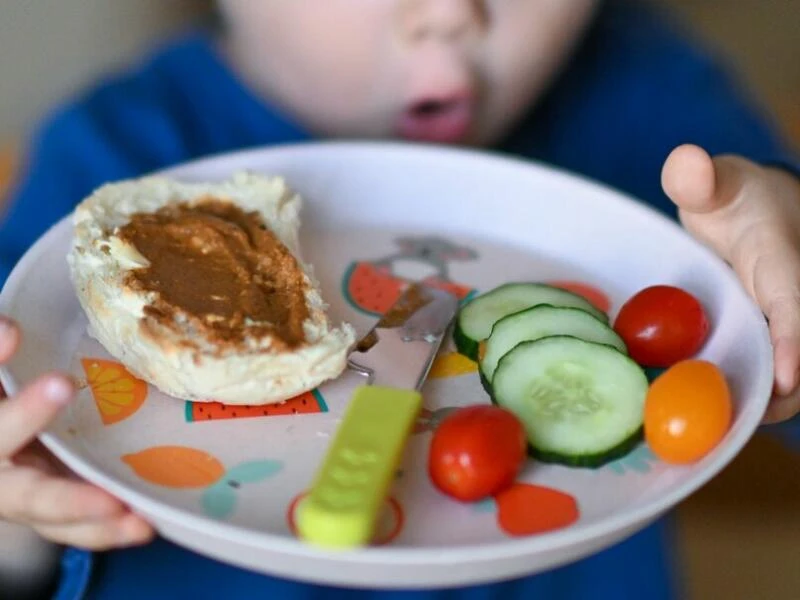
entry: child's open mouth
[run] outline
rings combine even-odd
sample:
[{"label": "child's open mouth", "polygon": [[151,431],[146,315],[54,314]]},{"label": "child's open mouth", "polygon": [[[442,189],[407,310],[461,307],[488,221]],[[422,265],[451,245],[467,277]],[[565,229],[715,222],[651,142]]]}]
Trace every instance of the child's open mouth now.
[{"label": "child's open mouth", "polygon": [[410,140],[443,143],[455,143],[463,141],[469,133],[473,119],[473,105],[468,99],[453,99],[451,100],[425,100],[415,103],[402,114],[397,125],[397,134],[403,138]]}]

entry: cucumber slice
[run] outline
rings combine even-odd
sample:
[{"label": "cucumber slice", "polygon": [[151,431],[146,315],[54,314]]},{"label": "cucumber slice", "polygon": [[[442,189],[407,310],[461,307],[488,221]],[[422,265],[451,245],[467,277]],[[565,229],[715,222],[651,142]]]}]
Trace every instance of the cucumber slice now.
[{"label": "cucumber slice", "polygon": [[567,335],[588,341],[610,345],[627,355],[627,348],[621,337],[608,325],[583,309],[539,305],[504,317],[495,323],[488,339],[485,343],[485,352],[480,362],[481,373],[490,384],[495,370],[502,356],[522,342],[557,335]]},{"label": "cucumber slice", "polygon": [[630,358],[613,347],[568,336],[553,336],[533,341],[522,342],[502,357],[494,374],[492,385],[494,402],[516,414],[525,427],[532,455],[540,460],[580,467],[598,467],[625,454],[642,439],[644,404],[648,389],[648,381],[643,369]]},{"label": "cucumber slice", "polygon": [[607,324],[609,317],[583,297],[571,292],[542,283],[518,282],[502,285],[474,298],[459,311],[454,330],[454,341],[459,352],[474,360],[478,359],[478,344],[489,337],[494,323],[508,315],[537,305],[546,304],[553,306],[579,308],[586,311]]}]

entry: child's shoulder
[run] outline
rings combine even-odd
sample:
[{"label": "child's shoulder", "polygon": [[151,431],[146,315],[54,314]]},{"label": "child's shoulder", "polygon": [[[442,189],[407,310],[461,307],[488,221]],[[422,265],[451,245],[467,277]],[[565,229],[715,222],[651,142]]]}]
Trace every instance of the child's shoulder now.
[{"label": "child's shoulder", "polygon": [[104,147],[113,146],[117,149],[145,144],[157,153],[159,148],[166,150],[182,136],[180,129],[189,127],[190,108],[198,103],[198,94],[192,91],[202,81],[212,86],[212,80],[221,76],[221,67],[216,64],[211,47],[211,39],[203,33],[193,33],[171,40],[140,57],[133,63],[102,74],[78,92],[68,97],[45,114],[34,134],[31,144],[58,152],[71,148],[91,153]]}]

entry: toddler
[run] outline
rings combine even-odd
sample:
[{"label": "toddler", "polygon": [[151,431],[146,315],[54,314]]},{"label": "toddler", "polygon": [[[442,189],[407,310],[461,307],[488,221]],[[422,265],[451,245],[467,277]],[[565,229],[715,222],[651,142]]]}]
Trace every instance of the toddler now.
[{"label": "toddler", "polygon": [[[157,50],[134,69],[110,77],[64,105],[46,120],[33,140],[0,231],[0,281],[37,237],[99,184],[145,173],[204,155],[243,148],[327,138],[395,138],[425,143],[470,145],[551,164],[609,184],[674,217],[728,262],[769,319],[775,357],[775,390],[766,421],[787,421],[800,410],[797,391],[800,362],[800,185],[793,156],[764,117],[706,51],[687,37],[667,15],[639,0],[219,0],[220,28],[194,31]],[[430,591],[345,590],[267,577],[206,559],[158,538],[148,524],[104,491],[70,477],[33,439],[75,395],[67,377],[49,372],[0,405],[0,487],[0,517],[25,525],[64,547],[57,584],[58,598],[345,598],[662,599],[683,597],[670,556],[668,517],[595,556],[535,576],[461,589]],[[0,321],[0,361],[10,358],[24,333],[6,318]]]}]

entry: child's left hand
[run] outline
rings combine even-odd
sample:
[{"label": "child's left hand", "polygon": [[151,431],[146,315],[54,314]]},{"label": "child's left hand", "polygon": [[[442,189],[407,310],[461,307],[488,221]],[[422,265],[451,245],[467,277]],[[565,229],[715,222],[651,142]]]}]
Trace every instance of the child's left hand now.
[{"label": "child's left hand", "polygon": [[684,145],[675,149],[666,160],[662,173],[662,184],[665,192],[679,208],[680,219],[687,230],[712,248],[733,267],[742,282],[767,317],[774,350],[775,379],[773,397],[765,417],[767,423],[787,420],[800,412],[800,179],[783,170],[763,167],[737,156],[719,156],[712,159],[704,150],[692,145]]}]

